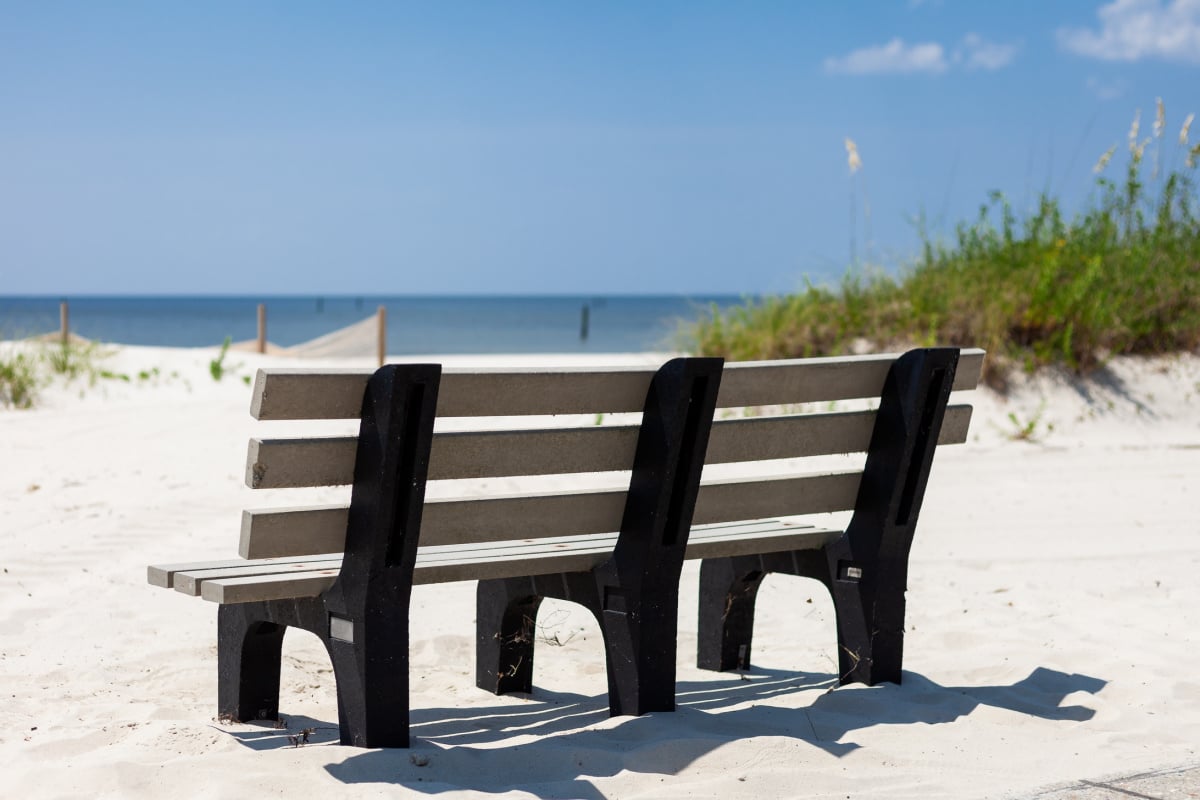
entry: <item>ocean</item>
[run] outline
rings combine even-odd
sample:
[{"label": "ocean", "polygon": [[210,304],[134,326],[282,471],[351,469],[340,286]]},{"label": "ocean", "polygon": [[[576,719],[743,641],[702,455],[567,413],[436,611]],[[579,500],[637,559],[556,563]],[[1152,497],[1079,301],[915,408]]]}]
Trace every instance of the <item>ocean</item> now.
[{"label": "ocean", "polygon": [[628,352],[671,349],[679,322],[694,320],[713,304],[724,309],[745,299],[728,296],[491,296],[381,297],[377,296],[197,297],[134,297],[128,296],[44,297],[0,297],[0,339],[17,339],[59,330],[59,304],[68,301],[71,332],[92,340],[117,344],[186,347],[218,345],[228,337],[237,342],[257,337],[257,304],[267,305],[267,340],[284,348],[300,344],[361,322],[374,314],[380,305],[387,309],[387,350],[389,354],[452,353]]}]

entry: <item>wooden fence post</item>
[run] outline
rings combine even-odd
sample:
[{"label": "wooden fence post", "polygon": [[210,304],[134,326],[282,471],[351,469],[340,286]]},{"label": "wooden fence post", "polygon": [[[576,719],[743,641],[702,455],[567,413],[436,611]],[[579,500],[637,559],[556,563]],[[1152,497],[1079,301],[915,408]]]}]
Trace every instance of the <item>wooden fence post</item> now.
[{"label": "wooden fence post", "polygon": [[377,312],[378,326],[377,352],[378,356],[378,365],[383,366],[386,360],[386,344],[387,312],[385,306],[380,305]]},{"label": "wooden fence post", "polygon": [[60,301],[60,331],[62,344],[65,348],[69,343],[69,310],[67,300]]},{"label": "wooden fence post", "polygon": [[265,304],[261,303],[257,307],[257,352],[261,354],[266,353],[266,344],[267,340],[266,327],[266,308]]}]

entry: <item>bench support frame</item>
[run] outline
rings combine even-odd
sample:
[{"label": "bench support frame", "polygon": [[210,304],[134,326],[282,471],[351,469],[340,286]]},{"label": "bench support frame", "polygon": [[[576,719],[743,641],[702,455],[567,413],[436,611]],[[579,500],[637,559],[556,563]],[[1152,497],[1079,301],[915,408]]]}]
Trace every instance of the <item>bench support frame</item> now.
[{"label": "bench support frame", "polygon": [[901,682],[908,558],[958,360],[957,348],[933,348],[908,352],[895,362],[887,377],[851,522],[842,537],[821,549],[703,560],[701,568],[698,628],[698,667],[719,670],[747,669],[750,664],[755,598],[763,577],[772,572],[816,578],[832,592],[838,631],[839,683]]},{"label": "bench support frame", "polygon": [[672,359],[657,372],[648,390],[619,537],[610,559],[589,571],[479,581],[477,592],[476,685],[495,694],[532,691],[536,615],[543,598],[552,597],[582,604],[597,618],[603,634],[607,663],[610,711],[613,716],[674,710],[678,587],[724,362],[718,358]]},{"label": "bench support frame", "polygon": [[364,393],[344,559],[338,579],[318,597],[222,605],[218,616],[218,708],[220,716],[240,721],[278,719],[282,637],[289,626],[316,633],[329,651],[337,687],[341,744],[363,747],[407,747],[409,743],[409,605],[441,370],[438,365],[388,365],[373,373]]}]

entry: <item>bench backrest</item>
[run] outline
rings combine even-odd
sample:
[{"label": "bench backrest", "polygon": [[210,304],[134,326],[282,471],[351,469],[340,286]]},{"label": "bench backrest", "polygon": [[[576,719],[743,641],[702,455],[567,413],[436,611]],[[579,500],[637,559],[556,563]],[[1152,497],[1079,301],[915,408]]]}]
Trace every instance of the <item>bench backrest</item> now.
[{"label": "bench backrest", "polygon": [[[443,370],[436,409],[439,418],[528,417],[583,414],[586,421],[563,427],[543,420],[505,420],[505,430],[441,430],[435,431],[427,476],[432,481],[631,470],[638,437],[638,424],[593,424],[594,415],[641,412],[655,370],[648,368]],[[721,375],[717,417],[708,444],[706,465],[864,452],[871,440],[875,411],[810,411],[800,406],[879,397],[896,355],[727,363]],[[626,495],[624,490],[558,492],[512,496],[481,491],[467,499],[427,499],[421,523],[421,547],[604,533],[620,530]],[[703,482],[692,521],[697,524],[852,510],[858,493],[862,470]],[[259,421],[357,419],[370,372],[353,370],[263,369],[256,376],[251,412]],[[246,479],[251,488],[270,489],[344,485],[353,481],[356,437],[255,438],[250,441]],[[346,505],[244,511],[240,553],[245,558],[304,556],[342,551],[348,526]],[[953,403],[947,409],[938,442],[942,444],[965,442],[971,408]],[[984,352],[963,350],[954,377],[953,390],[974,390],[979,377]],[[727,418],[720,410],[781,406],[781,414]],[[470,422],[460,420],[454,426],[470,428]]]}]

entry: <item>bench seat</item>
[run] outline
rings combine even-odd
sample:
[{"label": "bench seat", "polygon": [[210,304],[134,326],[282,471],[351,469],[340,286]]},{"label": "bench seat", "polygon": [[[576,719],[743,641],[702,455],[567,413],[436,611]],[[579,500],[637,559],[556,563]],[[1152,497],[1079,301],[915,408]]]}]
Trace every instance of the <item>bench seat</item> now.
[{"label": "bench seat", "polygon": [[[580,535],[481,544],[421,547],[418,551],[413,578],[414,585],[466,580],[478,580],[590,570],[610,556],[619,536],[617,532],[599,535]],[[228,560],[151,566],[148,580],[153,584],[218,603],[235,603],[317,596],[332,585],[343,563],[340,555]],[[735,556],[753,553],[819,549],[841,535],[841,531],[815,527],[798,520],[772,519],[696,526],[691,529],[685,554],[687,560]]]}]

